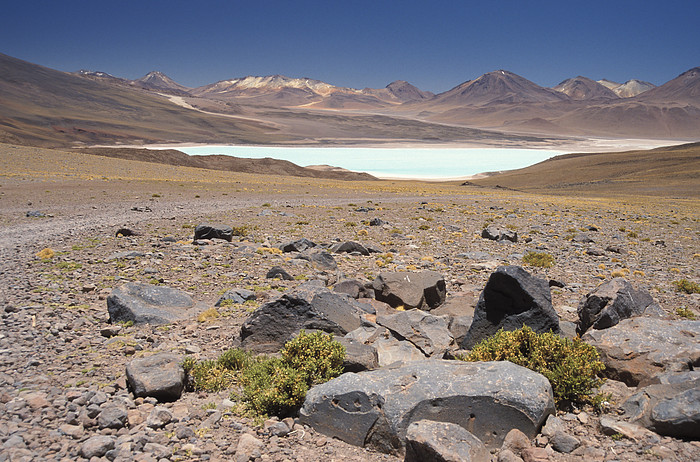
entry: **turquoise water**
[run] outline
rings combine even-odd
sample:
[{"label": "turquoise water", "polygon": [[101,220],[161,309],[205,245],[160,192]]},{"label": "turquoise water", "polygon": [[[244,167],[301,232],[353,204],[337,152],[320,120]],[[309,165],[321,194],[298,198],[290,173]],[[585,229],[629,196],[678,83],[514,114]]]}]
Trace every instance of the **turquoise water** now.
[{"label": "turquoise water", "polygon": [[224,154],[244,158],[261,158],[268,157],[290,161],[300,166],[317,165],[321,164],[335,166],[355,171],[366,172],[381,178],[420,178],[431,179],[458,178],[486,172],[515,169],[532,165],[564,152],[530,149],[480,148],[379,148],[357,147],[275,147],[253,146],[200,146],[200,147],[177,148],[190,155]]}]

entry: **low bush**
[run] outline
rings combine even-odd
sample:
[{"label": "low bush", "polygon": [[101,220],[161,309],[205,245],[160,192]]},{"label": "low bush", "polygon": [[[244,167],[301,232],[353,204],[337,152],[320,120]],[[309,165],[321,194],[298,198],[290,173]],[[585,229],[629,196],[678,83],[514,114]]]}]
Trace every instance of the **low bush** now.
[{"label": "low bush", "polygon": [[242,386],[242,398],[249,410],[258,416],[274,415],[287,416],[294,414],[303,403],[307,392],[310,387],[327,381],[341,374],[345,351],[343,346],[338,342],[333,340],[331,335],[320,332],[306,334],[303,330],[297,337],[285,344],[284,348],[280,351],[281,357],[260,357],[254,358],[248,353],[239,349],[232,349],[225,352],[217,359],[198,362],[191,357],[187,357],[183,362],[183,368],[187,375],[188,390],[214,392],[229,388],[237,384]]},{"label": "low bush", "polygon": [[596,403],[591,391],[602,384],[602,380],[596,375],[606,367],[600,360],[596,349],[577,338],[572,341],[552,333],[537,334],[526,325],[516,331],[500,331],[476,345],[469,353],[460,359],[467,361],[509,361],[528,368],[545,376],[551,383],[555,400],[558,407],[567,406],[571,403]]},{"label": "low bush", "polygon": [[523,257],[523,262],[531,266],[547,268],[554,266],[555,260],[553,256],[547,253],[543,252],[538,252],[528,251]]},{"label": "low bush", "polygon": [[682,280],[673,281],[673,285],[676,287],[677,291],[687,293],[687,294],[700,293],[700,284],[692,282],[686,279],[680,279]]}]

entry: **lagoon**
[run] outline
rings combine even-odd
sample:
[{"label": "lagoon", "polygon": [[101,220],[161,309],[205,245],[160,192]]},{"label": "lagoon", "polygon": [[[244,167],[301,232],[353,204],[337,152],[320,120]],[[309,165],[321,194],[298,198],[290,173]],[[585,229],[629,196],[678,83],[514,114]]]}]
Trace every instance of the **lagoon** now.
[{"label": "lagoon", "polygon": [[301,166],[318,165],[329,165],[359,172],[366,172],[380,178],[390,178],[451,179],[468,177],[480,173],[516,169],[534,164],[563,153],[558,151],[531,149],[485,148],[423,147],[315,147],[245,146],[197,146],[178,149],[190,155],[201,155],[222,154],[245,158],[262,158],[267,157],[289,161]]}]

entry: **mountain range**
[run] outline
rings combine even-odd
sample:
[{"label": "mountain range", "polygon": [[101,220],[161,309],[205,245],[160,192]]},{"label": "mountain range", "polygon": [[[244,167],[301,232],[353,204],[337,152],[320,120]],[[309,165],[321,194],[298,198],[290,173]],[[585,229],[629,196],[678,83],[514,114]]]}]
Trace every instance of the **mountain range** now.
[{"label": "mountain range", "polygon": [[698,140],[700,133],[700,68],[691,69],[659,87],[640,80],[631,80],[623,84],[578,76],[564,81],[552,88],[545,88],[507,70],[493,71],[436,95],[399,80],[379,89],[356,89],[338,86],[309,78],[292,78],[280,75],[234,78],[195,88],[180,85],[161,72],[152,72],[134,81],[95,71],[61,72],[0,54],[0,140],[25,144],[59,145],[86,144],[141,144],[169,142],[232,143],[345,143],[403,141],[477,141],[483,143],[547,143],[553,138],[577,136],[653,138],[684,140]]}]

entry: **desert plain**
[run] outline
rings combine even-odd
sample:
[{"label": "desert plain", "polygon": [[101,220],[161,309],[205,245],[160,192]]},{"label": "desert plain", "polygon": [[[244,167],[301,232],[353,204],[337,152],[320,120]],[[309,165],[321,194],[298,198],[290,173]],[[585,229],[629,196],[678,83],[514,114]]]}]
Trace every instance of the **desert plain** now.
[{"label": "desert plain", "polygon": [[[125,367],[132,359],[166,351],[211,360],[233,345],[242,325],[255,309],[308,281],[319,280],[329,288],[344,278],[370,282],[381,272],[434,270],[445,277],[448,298],[473,307],[492,272],[501,265],[519,265],[540,278],[556,281],[551,293],[553,306],[563,324],[576,322],[579,303],[600,284],[619,275],[652,295],[669,319],[680,320],[700,315],[700,295],[677,291],[674,280],[700,280],[700,158],[697,144],[666,150],[663,155],[618,154],[606,157],[576,156],[548,161],[525,170],[463,182],[434,183],[414,181],[321,178],[224,171],[94,155],[70,149],[47,149],[6,144],[0,145],[0,270],[4,282],[0,286],[0,435],[3,441],[0,460],[83,460],[86,441],[97,435],[110,437],[137,461],[216,460],[304,461],[317,460],[403,460],[398,456],[363,449],[323,435],[297,422],[285,436],[275,436],[230,400],[230,390],[218,393],[186,392],[176,402],[160,403],[150,398],[134,398],[127,389]],[[554,451],[542,435],[530,442],[553,461],[630,460],[699,461],[699,442],[654,434],[605,434],[600,427],[601,416],[588,406],[558,412],[564,431],[580,443],[569,453]],[[194,317],[163,326],[137,325],[116,327],[109,323],[106,300],[113,289],[127,281],[169,286],[189,293],[201,311],[210,310],[225,291],[237,287],[255,292],[256,302],[215,308],[215,315]],[[369,255],[333,254],[338,270],[323,271],[277,250],[281,244],[303,238],[325,245],[352,240],[376,250]],[[233,240],[193,244],[193,230],[200,223],[223,223],[238,230]],[[97,423],[96,415],[110,403],[125,407],[129,418],[121,427],[106,428]],[[620,403],[635,390],[619,382],[608,381],[612,397],[605,414],[617,417]],[[487,225],[496,225],[518,233],[518,243],[491,241],[480,236]],[[529,251],[547,252],[555,258],[552,268],[529,267],[522,258]],[[161,426],[148,421],[156,406],[167,408],[171,417]],[[289,280],[265,278],[273,266],[281,266],[293,277]],[[242,434],[252,435],[259,444],[252,449],[241,446]],[[43,249],[51,249],[53,257],[41,258]],[[640,168],[631,168],[630,155],[634,156]],[[375,217],[381,220],[381,226],[369,226]],[[96,455],[90,460],[109,460]]]}]

